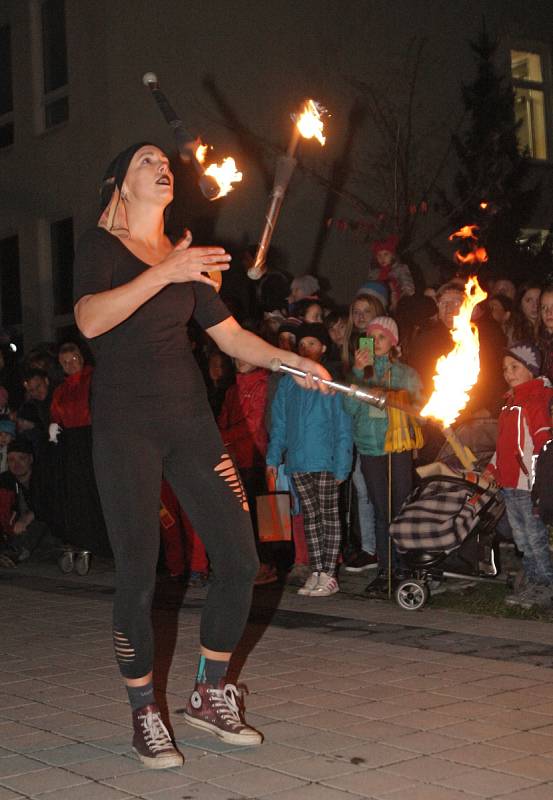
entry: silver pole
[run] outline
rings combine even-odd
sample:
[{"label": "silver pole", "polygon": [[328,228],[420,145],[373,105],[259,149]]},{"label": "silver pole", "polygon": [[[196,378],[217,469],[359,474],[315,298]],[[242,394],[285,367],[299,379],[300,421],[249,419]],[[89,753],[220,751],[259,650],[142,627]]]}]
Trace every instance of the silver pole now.
[{"label": "silver pole", "polygon": [[[361,388],[354,384],[348,385],[338,382],[321,378],[313,374],[312,378],[314,382],[321,383],[336,391],[347,395],[361,401],[366,402],[381,409],[386,406],[386,396],[383,394],[377,394]],[[297,377],[306,378],[309,373],[294,367],[282,363],[278,358],[273,358],[270,363],[270,367],[273,372],[281,372],[293,375]]]}]

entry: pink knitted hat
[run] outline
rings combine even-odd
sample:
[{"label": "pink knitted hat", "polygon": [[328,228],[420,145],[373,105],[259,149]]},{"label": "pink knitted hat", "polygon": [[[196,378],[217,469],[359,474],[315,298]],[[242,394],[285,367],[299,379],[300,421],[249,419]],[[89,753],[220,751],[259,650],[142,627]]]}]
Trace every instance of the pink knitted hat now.
[{"label": "pink knitted hat", "polygon": [[397,346],[399,339],[399,334],[398,327],[394,319],[388,316],[380,316],[374,318],[367,327],[367,336],[377,331],[381,332],[388,336],[394,346]]}]

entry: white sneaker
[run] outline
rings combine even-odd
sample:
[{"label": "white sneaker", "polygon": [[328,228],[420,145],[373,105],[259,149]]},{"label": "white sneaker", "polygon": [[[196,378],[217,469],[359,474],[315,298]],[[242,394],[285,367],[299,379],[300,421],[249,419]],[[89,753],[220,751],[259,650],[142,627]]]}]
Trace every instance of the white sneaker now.
[{"label": "white sneaker", "polygon": [[309,593],[309,596],[313,597],[320,596],[329,596],[339,592],[339,586],[335,577],[324,572],[320,572],[318,583]]},{"label": "white sneaker", "polygon": [[322,573],[317,572],[313,572],[307,579],[304,585],[296,592],[300,595],[310,595],[312,591],[316,588],[319,582],[319,578]]}]

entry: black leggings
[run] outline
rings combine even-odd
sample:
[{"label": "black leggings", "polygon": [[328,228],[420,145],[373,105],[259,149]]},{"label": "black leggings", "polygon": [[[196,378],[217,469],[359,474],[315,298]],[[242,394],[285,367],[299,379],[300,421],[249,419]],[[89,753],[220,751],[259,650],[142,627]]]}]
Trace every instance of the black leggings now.
[{"label": "black leggings", "polygon": [[[395,518],[412,489],[412,455],[411,450],[399,453],[392,453],[391,458],[387,455],[377,456],[361,455],[361,468],[366,484],[369,497],[375,508],[375,524],[376,546],[379,570],[388,571],[389,523],[389,514],[391,510],[391,519]],[[397,567],[398,558],[395,547],[392,542],[392,567]],[[389,469],[391,472],[391,509],[388,508]]]},{"label": "black leggings", "polygon": [[200,640],[203,647],[220,652],[232,652],[241,637],[250,609],[253,583],[259,564],[244,491],[236,469],[227,454],[209,409],[193,413],[175,400],[137,405],[130,401],[124,409],[114,409],[106,399],[104,414],[101,407],[94,415],[93,444],[95,473],[116,566],[117,580],[113,619],[115,653],[122,675],[127,678],[141,678],[152,670],[153,662],[153,643],[151,612],[159,547],[159,518],[161,477],[163,473],[206,547],[211,563],[213,577],[202,614]]}]

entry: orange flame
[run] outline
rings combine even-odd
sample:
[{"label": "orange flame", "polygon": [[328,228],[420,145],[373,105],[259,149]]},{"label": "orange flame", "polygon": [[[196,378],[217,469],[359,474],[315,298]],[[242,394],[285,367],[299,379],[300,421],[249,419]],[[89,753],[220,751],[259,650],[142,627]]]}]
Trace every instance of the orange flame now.
[{"label": "orange flame", "polygon": [[323,147],[327,139],[323,135],[323,122],[321,116],[325,113],[326,109],[314,100],[309,99],[305,103],[303,110],[296,121],[297,128],[302,137],[307,138],[316,138]]},{"label": "orange flame", "polygon": [[209,146],[208,145],[200,144],[195,152],[195,156],[198,162],[202,164],[204,163]]},{"label": "orange flame", "polygon": [[[235,160],[231,157],[227,157],[220,164],[214,163],[210,164],[205,170],[205,174],[214,178],[219,185],[219,194],[213,199],[217,199],[226,195],[234,188],[231,184],[242,181],[243,174],[237,170]],[[204,164],[209,146],[201,143],[196,150],[195,157],[200,164]]]},{"label": "orange flame", "polygon": [[205,174],[214,178],[219,185],[219,193],[215,199],[225,196],[235,187],[231,184],[242,181],[243,174],[237,170],[235,160],[231,157],[227,157],[220,164],[214,163],[210,164],[205,170]]},{"label": "orange flame", "polygon": [[465,225],[457,231],[453,233],[448,237],[450,242],[456,238],[460,238],[464,239],[468,238],[477,239],[476,233],[474,233],[480,229],[477,225]]},{"label": "orange flame", "polygon": [[474,308],[488,296],[480,286],[475,275],[468,279],[465,288],[465,296],[458,315],[454,317],[451,335],[455,346],[447,355],[439,358],[436,365],[436,372],[433,379],[434,390],[428,402],[419,414],[424,417],[431,417],[439,421],[446,427],[452,424],[469,401],[469,392],[478,379],[480,368],[478,331],[475,325],[470,322]]},{"label": "orange flame", "polygon": [[488,258],[486,250],[484,247],[477,247],[471,252],[465,255],[461,255],[460,251],[456,251],[455,256],[456,260],[461,264],[478,264],[486,262]]}]

